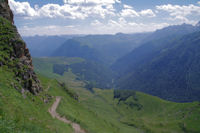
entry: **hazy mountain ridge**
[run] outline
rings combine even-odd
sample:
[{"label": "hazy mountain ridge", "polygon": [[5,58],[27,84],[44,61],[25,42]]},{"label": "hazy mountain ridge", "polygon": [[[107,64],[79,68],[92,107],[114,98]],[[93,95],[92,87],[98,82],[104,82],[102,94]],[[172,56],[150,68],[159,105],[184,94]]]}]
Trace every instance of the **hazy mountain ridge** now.
[{"label": "hazy mountain ridge", "polygon": [[[62,44],[68,40],[69,39],[71,39],[78,42],[82,45],[84,45],[88,46],[93,49],[98,53],[101,54],[101,58],[106,62],[106,64],[110,65],[123,56],[124,56],[130,52],[134,49],[147,42],[160,39],[167,37],[171,37],[170,38],[174,37],[179,36],[197,31],[197,26],[193,26],[188,24],[184,24],[180,25],[176,25],[163,28],[154,32],[144,33],[140,33],[128,34],[118,33],[114,35],[77,35],[55,36],[43,36],[23,37],[26,43],[27,42],[29,48],[32,55],[36,57],[50,56],[55,54],[57,51],[59,54],[58,48],[62,46]],[[70,49],[69,46],[68,49]]]},{"label": "hazy mountain ridge", "polygon": [[[128,62],[127,64],[130,63],[129,67],[123,70],[123,66],[120,70],[118,69],[114,69],[117,70],[122,71],[122,75],[118,81],[117,86],[122,89],[124,88],[129,89],[133,89],[138,90],[161,97],[162,98],[169,100],[182,102],[200,100],[199,98],[200,90],[198,86],[200,86],[198,79],[200,79],[198,69],[199,63],[198,59],[200,58],[198,52],[200,48],[200,37],[199,39],[200,33],[196,32],[173,40],[173,39],[166,38],[166,41],[157,41],[146,44],[133,51],[128,55],[120,60],[125,61],[122,66]],[[132,62],[127,61],[132,59]]]},{"label": "hazy mountain ridge", "polygon": [[118,33],[114,35],[90,35],[82,37],[78,37],[72,38],[77,41],[78,41],[83,45],[87,45],[92,48],[93,48],[101,54],[106,63],[106,64],[110,65],[119,58],[130,52],[132,50],[136,48],[142,43],[144,39],[148,38],[148,36],[152,33],[142,33],[128,34]]},{"label": "hazy mountain ridge", "polygon": [[162,28],[162,29],[157,30],[152,34],[151,34],[149,38],[151,39],[149,40],[155,40],[168,37],[172,38],[173,37],[177,37],[185,35],[191,33],[196,32],[200,30],[200,26],[199,28],[198,23],[195,25],[194,26],[190,24],[184,24],[186,23],[179,25],[174,25]]},{"label": "hazy mountain ridge", "polygon": [[[32,55],[38,57],[49,56],[49,57],[53,55],[54,56],[60,53],[58,49],[62,50],[64,46],[63,44],[66,43],[69,45],[69,41],[68,44],[67,42],[69,39],[75,41],[81,45],[82,46],[87,46],[95,52],[99,54],[106,64],[111,65],[115,60],[131,51],[133,49],[139,46],[143,39],[147,37],[150,33],[127,34],[126,34],[119,33],[115,35],[88,35],[80,37],[78,35],[76,36],[39,36],[27,37],[23,37],[27,43],[29,48]],[[72,48],[68,47],[68,51]],[[55,37],[55,40],[50,39]],[[59,39],[60,40],[64,41],[62,42],[60,43]],[[76,54],[76,51],[74,51],[74,54]]]},{"label": "hazy mountain ridge", "polygon": [[85,45],[81,45],[80,42],[77,41],[72,39],[70,39],[68,40],[62,44],[59,48],[55,50],[53,54],[51,56],[69,57],[80,57],[85,59],[94,61],[99,62],[103,62],[103,60],[100,54],[94,49],[89,47],[90,46]]},{"label": "hazy mountain ridge", "polygon": [[[114,63],[113,63],[111,67],[113,70],[118,72],[119,74],[129,72],[127,71],[131,71],[128,69],[132,69],[136,66],[133,64],[137,64],[138,61],[142,62],[147,59],[144,58],[153,58],[150,56],[153,56],[153,53],[156,54],[155,51],[159,49],[161,49],[165,47],[170,47],[170,42],[174,42],[172,41],[175,40],[183,36],[184,35],[198,31],[200,31],[200,27],[187,24],[181,24],[183,25],[179,25],[169,26],[162,29],[157,30],[149,35],[146,39],[144,39],[142,43],[139,47],[135,49],[131,52],[124,56],[120,58]],[[117,69],[121,69],[122,70],[117,70]],[[134,57],[134,59],[131,58]]]},{"label": "hazy mountain ridge", "polygon": [[[53,57],[55,56],[60,57],[78,57],[86,59],[86,61],[92,61],[99,65],[97,66],[101,66],[102,70],[109,70],[108,66],[111,65],[111,69],[113,70],[115,74],[111,71],[109,72],[111,79],[116,78],[115,85],[118,88],[126,88],[132,89],[130,85],[124,85],[132,83],[126,83],[131,81],[130,75],[146,64],[150,63],[158,57],[159,57],[168,50],[172,48],[177,42],[176,41],[181,39],[182,36],[195,32],[200,30],[198,24],[195,26],[187,24],[183,24],[181,25],[177,25],[166,27],[151,33],[126,34],[120,33],[113,35],[90,35],[79,37],[75,37],[68,39],[62,44],[56,44],[57,48],[54,52],[52,48],[53,54],[50,55]],[[171,99],[166,98],[172,96],[165,96],[165,91],[161,92],[157,96],[171,100],[175,100],[173,95]],[[152,92],[154,88],[145,88],[149,89],[148,93],[156,95],[157,91],[156,93]],[[118,60],[116,62],[112,64],[114,60]],[[88,76],[85,72],[84,77]],[[183,99],[179,101],[185,101]],[[80,71],[82,69],[79,67]],[[127,82],[122,82],[125,80]],[[131,52],[129,51],[134,50]],[[124,54],[129,53],[126,55]]]},{"label": "hazy mountain ridge", "polygon": [[24,41],[27,43],[27,47],[28,47],[30,51],[32,56],[35,57],[40,57],[51,56],[52,53],[59,47],[68,39],[72,38],[74,36],[34,36],[30,37],[23,37]]}]

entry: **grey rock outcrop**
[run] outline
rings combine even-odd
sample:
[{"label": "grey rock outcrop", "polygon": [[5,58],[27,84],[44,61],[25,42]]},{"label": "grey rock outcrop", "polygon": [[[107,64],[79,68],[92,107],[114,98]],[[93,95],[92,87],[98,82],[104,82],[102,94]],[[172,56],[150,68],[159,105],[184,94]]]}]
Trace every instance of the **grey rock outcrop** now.
[{"label": "grey rock outcrop", "polygon": [[[10,48],[11,46],[13,50],[10,54],[10,60],[15,61],[17,60],[17,62],[15,66],[14,65],[16,79],[21,83],[23,88],[28,91],[35,95],[39,93],[42,89],[39,81],[35,73],[33,68],[32,59],[28,49],[26,46],[25,42],[22,39],[20,35],[17,30],[18,29],[14,26],[13,15],[13,14],[8,4],[8,0],[0,0],[0,17],[4,17],[3,18],[8,20],[12,23],[13,27],[12,31],[14,32],[14,37],[11,37],[13,38],[9,40],[9,44],[5,44],[8,45]],[[7,65],[8,64],[3,64],[1,61],[0,66]]]},{"label": "grey rock outcrop", "polygon": [[9,5],[8,4],[8,0],[0,0],[0,16],[2,16],[2,17],[7,19],[13,23],[14,23],[13,18],[13,14],[11,10],[10,9]]}]

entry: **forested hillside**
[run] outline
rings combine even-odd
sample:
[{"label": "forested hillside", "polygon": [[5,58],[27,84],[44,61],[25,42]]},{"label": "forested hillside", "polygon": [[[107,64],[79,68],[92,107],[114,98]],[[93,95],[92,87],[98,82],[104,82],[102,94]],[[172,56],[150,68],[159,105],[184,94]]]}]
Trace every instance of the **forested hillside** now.
[{"label": "forested hillside", "polygon": [[146,44],[137,49],[130,54],[122,60],[126,61],[126,59],[130,59],[133,61],[128,63],[128,67],[123,69],[125,74],[117,80],[117,86],[122,89],[124,88],[129,89],[133,89],[138,90],[154,95],[161,97],[165,99],[174,101],[185,102],[199,100],[200,96],[199,97],[200,91],[199,87],[200,85],[199,78],[200,80],[199,67],[200,63],[199,62],[200,39],[200,33],[196,32],[176,39],[171,39],[167,40],[167,38],[163,41],[157,41]]},{"label": "forested hillside", "polygon": [[72,39],[71,39],[69,40],[68,40],[61,45],[58,49],[56,49],[52,55],[52,56],[71,57],[78,57],[98,62],[102,62],[104,60],[101,58],[101,54],[99,53],[94,49],[89,47],[90,46],[85,45],[81,45],[80,42],[76,41]]}]

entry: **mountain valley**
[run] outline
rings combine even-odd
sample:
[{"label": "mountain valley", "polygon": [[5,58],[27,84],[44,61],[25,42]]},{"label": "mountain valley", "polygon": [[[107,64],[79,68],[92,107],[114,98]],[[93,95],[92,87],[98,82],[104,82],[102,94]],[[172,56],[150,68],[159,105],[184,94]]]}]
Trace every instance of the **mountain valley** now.
[{"label": "mountain valley", "polygon": [[152,32],[136,33],[131,34],[119,33],[112,35],[73,35],[21,37],[14,23],[13,14],[9,7],[8,0],[0,0],[0,133],[200,133],[200,52],[200,31],[199,24],[195,25],[186,24],[170,26]]}]

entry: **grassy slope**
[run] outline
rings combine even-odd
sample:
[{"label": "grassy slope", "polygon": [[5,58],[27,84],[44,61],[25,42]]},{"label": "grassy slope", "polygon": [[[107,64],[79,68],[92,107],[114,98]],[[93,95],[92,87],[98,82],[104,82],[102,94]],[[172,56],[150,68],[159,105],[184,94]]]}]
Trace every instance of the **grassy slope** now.
[{"label": "grassy slope", "polygon": [[[141,104],[143,108],[141,110],[137,110],[137,108],[132,108],[127,105],[123,102],[118,103],[118,99],[113,99],[113,90],[105,90],[95,89],[95,93],[93,94],[85,89],[75,80],[73,82],[66,82],[70,90],[74,91],[79,95],[79,99],[80,103],[73,102],[71,98],[65,96],[65,93],[60,92],[59,94],[67,99],[62,100],[60,105],[58,109],[58,112],[67,117],[71,119],[80,123],[84,128],[93,133],[97,132],[104,133],[111,132],[124,133],[141,132],[141,130],[148,132],[161,133],[161,132],[166,133],[176,132],[179,133],[184,132],[195,133],[200,131],[200,126],[199,128],[200,120],[200,107],[199,103],[175,103],[166,101],[143,93],[137,92],[136,95],[139,104]],[[60,81],[66,81],[66,78],[61,76],[60,79],[63,79]],[[52,70],[49,70],[47,74],[52,75]],[[133,101],[133,97],[130,97],[127,101]],[[68,73],[68,79],[73,78]],[[56,94],[56,92],[52,90],[52,94]],[[40,67],[37,68],[40,69]]]},{"label": "grassy slope", "polygon": [[[48,108],[52,103],[46,104],[40,99],[46,96],[44,92],[37,96],[34,96],[27,92],[26,98],[20,92],[22,89],[22,83],[19,83],[19,81],[24,82],[18,76],[18,81],[16,81],[16,75],[13,74],[17,72],[23,72],[28,68],[24,64],[24,68],[16,68],[16,63],[18,63],[18,59],[12,59],[10,58],[14,50],[11,42],[15,40],[18,45],[23,45],[23,42],[19,39],[16,38],[17,34],[15,30],[15,26],[14,26],[7,20],[1,17],[0,18],[0,63],[4,65],[0,67],[0,132],[3,133],[26,133],[53,132],[51,133],[60,132],[66,132],[64,131],[72,132],[72,128],[68,125],[62,123],[62,122],[52,119],[50,115],[47,112]],[[19,88],[18,89],[13,88]]]},{"label": "grassy slope", "polygon": [[[118,105],[118,100],[113,98],[113,90],[102,90],[96,89],[94,95],[86,99],[81,102],[88,107],[92,111],[96,112],[99,117],[103,117],[112,123],[118,125],[119,129],[119,132],[130,132],[125,130],[127,130],[131,127],[142,129],[146,132],[159,133],[179,133],[183,132],[196,133],[200,131],[200,126],[199,128],[200,120],[200,107],[199,103],[175,103],[162,100],[156,97],[151,96],[143,93],[137,92],[136,95],[138,102],[144,107],[140,110],[137,110],[137,108],[132,108],[122,102]],[[132,96],[126,101],[133,101]],[[123,123],[128,126],[126,127],[122,124]]]},{"label": "grassy slope", "polygon": [[[0,67],[0,82],[1,80],[0,87],[0,132],[3,133],[17,132],[21,133],[24,132],[33,133],[37,133],[41,132],[42,133],[47,132],[51,133],[60,132],[58,133],[72,132],[72,129],[70,125],[67,125],[57,120],[52,118],[48,112],[48,109],[51,105],[54,100],[47,104],[44,103],[41,99],[45,97],[46,92],[41,92],[39,96],[34,96],[29,93],[28,92],[26,98],[20,93],[12,86],[13,83],[17,84],[20,88],[21,87],[13,77],[14,76],[12,72],[8,69],[4,67]],[[54,87],[59,88],[61,88],[55,83],[57,82],[52,82]]]},{"label": "grassy slope", "polygon": [[66,64],[70,65],[75,63],[79,63],[83,61],[84,61],[84,59],[75,57],[74,58],[58,57],[53,57],[51,58],[33,58],[33,62],[35,70],[38,73],[49,78],[54,78],[60,81],[64,82],[71,87],[76,86],[83,86],[83,82],[79,81],[76,80],[76,75],[71,72],[72,71],[66,72],[65,72],[63,76],[59,75],[60,74],[53,73],[53,64]]},{"label": "grassy slope", "polygon": [[[118,126],[123,126],[123,124],[120,125],[120,123],[116,124],[112,123],[113,122],[106,118],[106,116],[102,117],[97,115],[96,112],[91,110],[81,102],[86,96],[89,97],[89,95],[94,95],[88,91],[82,88],[82,92],[80,93],[84,93],[84,97],[83,95],[79,97],[79,102],[75,100],[71,97],[62,89],[60,89],[52,88],[51,82],[49,82],[49,79],[42,77],[40,78],[42,82],[47,84],[43,86],[45,86],[49,85],[50,87],[48,91],[49,94],[56,96],[62,96],[62,99],[57,111],[62,115],[67,117],[69,119],[80,124],[88,133],[119,133],[118,130]],[[132,127],[130,127],[129,130],[130,133],[133,131],[135,131],[135,133],[141,133],[136,128]],[[125,128],[128,126],[124,125],[124,129]],[[78,87],[77,90],[75,91],[78,91]]]},{"label": "grassy slope", "polygon": [[[171,132],[178,132],[176,133],[183,132],[196,133],[200,131],[200,126],[199,128],[200,120],[200,108],[199,103],[175,103],[162,100],[156,97],[137,92],[137,96],[139,100],[139,102],[143,107],[143,109],[139,111],[132,111],[132,109],[127,109],[127,112],[124,118],[123,118],[126,123],[127,119],[129,122],[137,127],[141,127],[145,129],[150,132],[156,132],[160,133],[160,132],[164,133]],[[130,122],[130,118],[132,118],[131,120]],[[125,110],[125,108],[122,109]]]},{"label": "grassy slope", "polygon": [[[40,99],[47,94],[53,96],[63,96],[61,103],[58,108],[57,112],[78,123],[89,133],[138,133],[142,132],[165,133],[179,133],[183,132],[196,133],[200,131],[199,122],[200,124],[200,108],[199,103],[176,103],[168,102],[152,96],[137,92],[136,95],[138,102],[144,107],[140,110],[128,106],[123,102],[118,103],[118,99],[113,99],[113,90],[106,90],[94,89],[95,93],[93,94],[82,88],[75,89],[74,91],[79,92],[79,101],[74,100],[54,79],[51,79],[40,76],[40,79],[45,90],[40,95],[36,96],[29,95],[25,98],[15,89],[11,85],[12,82],[17,83],[13,78],[12,72],[10,72],[5,68],[0,67],[0,82],[1,80],[0,89],[0,132],[11,132],[12,130],[16,132],[31,132],[35,133],[42,132],[56,132],[62,133],[69,132],[73,132],[70,126],[55,119],[53,119],[47,111],[55,99],[52,99],[47,105]],[[133,101],[131,97],[126,101]]]},{"label": "grassy slope", "polygon": [[[107,119],[106,116],[102,117],[97,115],[95,110],[92,111],[92,110],[88,108],[85,104],[81,102],[94,96],[94,94],[90,93],[90,92],[83,88],[83,86],[80,82],[80,81],[75,80],[75,76],[71,73],[66,73],[62,76],[52,73],[52,69],[53,65],[51,64],[55,63],[55,62],[57,58],[42,58],[44,59],[35,58],[34,60],[34,64],[37,72],[41,73],[41,74],[49,77],[53,77],[60,81],[64,81],[67,85],[69,89],[74,91],[79,95],[79,99],[80,103],[79,103],[73,99],[66,95],[66,93],[63,93],[63,90],[58,90],[52,89],[50,86],[49,92],[53,95],[62,96],[63,98],[59,107],[58,108],[58,112],[63,115],[67,117],[67,118],[77,122],[85,129],[90,133],[119,133],[119,127],[122,128],[121,132],[132,133],[133,131],[136,133],[140,133],[141,131],[136,129],[135,127],[130,127],[126,125],[121,123],[115,119],[110,121],[110,119]],[[77,62],[74,61],[79,61],[79,58],[63,58],[63,60],[59,59],[56,63],[58,64],[63,62],[65,59],[65,63],[72,64]],[[48,80],[43,77],[42,79],[42,83],[48,83],[49,78]],[[93,101],[100,106],[102,106],[102,101]],[[112,114],[112,111],[107,112]],[[108,107],[109,108],[107,104],[106,107]],[[71,60],[68,59],[73,59]]]},{"label": "grassy slope", "polygon": [[[111,70],[102,64],[76,57],[46,57],[44,58],[35,58],[33,59],[33,63],[35,67],[35,71],[45,76],[50,78],[54,78],[60,81],[65,82],[68,86],[73,87],[77,87],[77,83],[79,84],[78,86],[80,87],[85,86],[87,83],[96,87],[103,88],[107,89],[112,87],[112,78],[113,74]],[[68,67],[64,65],[69,65],[68,71],[64,70]],[[61,72],[60,74],[59,76],[59,72]]]}]

